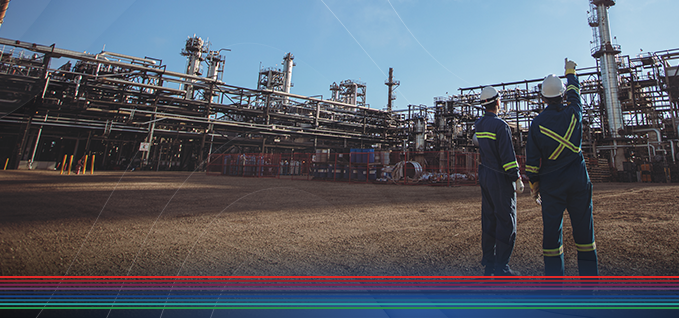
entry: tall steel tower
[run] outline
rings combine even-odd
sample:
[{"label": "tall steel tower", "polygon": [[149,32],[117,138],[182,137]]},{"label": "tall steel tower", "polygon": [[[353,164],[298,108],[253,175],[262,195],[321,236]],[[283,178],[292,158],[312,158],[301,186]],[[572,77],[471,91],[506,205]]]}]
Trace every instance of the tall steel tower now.
[{"label": "tall steel tower", "polygon": [[603,100],[605,104],[607,114],[608,130],[610,136],[614,138],[621,137],[619,132],[623,127],[623,121],[622,108],[618,96],[618,68],[614,57],[621,52],[620,46],[612,41],[610,31],[609,21],[607,12],[609,7],[615,5],[615,1],[611,0],[590,0],[589,23],[593,30],[593,38],[591,52],[593,57],[598,59],[601,70],[601,79],[604,89],[604,96]]},{"label": "tall steel tower", "polygon": [[287,93],[290,93],[290,88],[293,86],[291,82],[293,65],[294,67],[295,65],[294,61],[293,63],[294,57],[292,53],[288,53],[284,56],[283,61],[283,70],[284,74],[283,91]]},{"label": "tall steel tower", "polygon": [[[185,47],[181,52],[182,55],[187,57],[187,61],[186,74],[192,76],[198,76],[202,75],[201,66],[201,62],[205,60],[205,55],[209,50],[202,39],[194,35],[194,36],[187,39]],[[192,84],[185,84],[184,87],[186,91],[186,99],[194,99],[194,89]],[[195,80],[187,80],[191,83],[195,82]]]},{"label": "tall steel tower", "polygon": [[388,93],[387,110],[388,112],[392,112],[392,101],[396,99],[395,90],[400,84],[400,81],[395,81],[393,77],[393,68],[389,68],[389,75],[388,80],[384,82],[386,83],[384,84],[388,86]]}]

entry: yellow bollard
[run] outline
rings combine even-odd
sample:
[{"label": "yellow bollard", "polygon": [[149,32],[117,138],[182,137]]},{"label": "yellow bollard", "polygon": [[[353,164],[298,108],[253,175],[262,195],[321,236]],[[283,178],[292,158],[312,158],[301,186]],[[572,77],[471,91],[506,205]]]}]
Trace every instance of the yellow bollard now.
[{"label": "yellow bollard", "polygon": [[71,174],[72,166],[73,159],[74,155],[71,155],[70,157],[68,171],[68,175],[70,175]]},{"label": "yellow bollard", "polygon": [[8,159],[7,157],[6,162],[4,166],[4,169],[2,170],[6,170],[7,164],[8,166],[9,158]]},{"label": "yellow bollard", "polygon": [[[86,172],[86,168],[88,156],[89,155],[85,155],[82,169],[82,174],[85,174]],[[80,171],[79,172],[80,174]]]},{"label": "yellow bollard", "polygon": [[91,162],[92,160],[91,165],[91,175],[93,174],[94,168],[95,156],[93,153],[92,157]]},{"label": "yellow bollard", "polygon": [[64,170],[66,162],[68,155],[67,156],[65,153],[64,158],[61,165],[61,170],[60,174],[63,175]]}]

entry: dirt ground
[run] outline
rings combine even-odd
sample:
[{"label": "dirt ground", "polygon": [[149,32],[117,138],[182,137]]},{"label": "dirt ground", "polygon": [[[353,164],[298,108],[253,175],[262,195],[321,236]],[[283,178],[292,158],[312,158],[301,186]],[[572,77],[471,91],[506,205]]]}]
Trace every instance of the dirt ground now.
[{"label": "dirt ground", "polygon": [[[480,239],[481,233],[480,208],[481,196],[479,187],[404,186],[210,176],[201,173],[179,172],[97,172],[93,175],[59,175],[58,171],[7,171],[0,172],[0,275],[398,275],[482,275]],[[594,219],[601,275],[679,275],[679,184],[601,183],[594,185]],[[509,265],[523,275],[543,275],[542,248],[542,222],[539,208],[525,192],[518,197],[518,230],[516,246]],[[570,223],[566,214],[564,234],[567,275],[577,275],[576,250],[572,239]]]}]

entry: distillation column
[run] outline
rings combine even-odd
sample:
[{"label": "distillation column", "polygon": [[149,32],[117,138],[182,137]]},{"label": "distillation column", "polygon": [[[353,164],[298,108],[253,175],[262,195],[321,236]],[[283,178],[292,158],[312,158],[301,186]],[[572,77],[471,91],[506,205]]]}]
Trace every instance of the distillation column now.
[{"label": "distillation column", "polygon": [[220,55],[219,51],[210,51],[207,56],[206,60],[208,64],[208,70],[206,76],[206,78],[216,81],[221,80],[221,76],[223,72],[225,59],[222,55]]},{"label": "distillation column", "polygon": [[[289,93],[292,86],[291,80],[292,76],[292,69],[295,65],[293,61],[294,57],[292,53],[288,53],[284,56],[283,67],[284,80],[283,83],[283,90],[285,93]],[[285,96],[283,103],[287,105],[288,103],[289,97]]]},{"label": "distillation column", "polygon": [[393,74],[393,68],[389,68],[389,75],[388,79],[385,83],[388,87],[388,96],[387,107],[387,111],[391,113],[393,105],[392,102],[396,99],[395,90],[400,84],[400,81],[394,81]]},{"label": "distillation column", "polygon": [[615,5],[615,1],[611,0],[590,0],[590,12],[589,23],[593,30],[594,38],[592,52],[592,56],[599,59],[599,63],[601,68],[601,78],[604,89],[604,100],[607,113],[608,129],[611,137],[616,138],[621,137],[619,132],[623,127],[623,120],[621,103],[618,98],[618,71],[615,56],[621,52],[619,45],[612,43],[607,11],[609,7]]},{"label": "distillation column", "polygon": [[[201,62],[205,60],[204,53],[207,53],[208,49],[204,46],[204,42],[201,38],[194,35],[193,37],[189,37],[186,42],[185,48],[181,51],[181,55],[186,56],[187,58],[187,63],[186,74],[191,76],[202,75],[201,68]],[[185,84],[184,88],[186,91],[186,99],[193,99],[193,91],[194,93],[193,85],[189,84]],[[195,80],[189,80],[189,82],[195,82]]]},{"label": "distillation column", "polygon": [[[223,50],[231,51],[228,49],[221,49],[217,51],[209,51],[205,59],[208,65],[208,69],[207,71],[206,78],[215,81],[220,81],[224,70],[225,58],[219,53]],[[209,92],[205,92],[204,99],[213,101],[217,94],[211,91]]]},{"label": "distillation column", "polygon": [[283,71],[284,73],[284,80],[283,91],[286,93],[290,93],[290,89],[292,86],[291,80],[292,76],[292,69],[295,65],[293,61],[294,57],[291,53],[287,53],[284,57],[284,67]]}]

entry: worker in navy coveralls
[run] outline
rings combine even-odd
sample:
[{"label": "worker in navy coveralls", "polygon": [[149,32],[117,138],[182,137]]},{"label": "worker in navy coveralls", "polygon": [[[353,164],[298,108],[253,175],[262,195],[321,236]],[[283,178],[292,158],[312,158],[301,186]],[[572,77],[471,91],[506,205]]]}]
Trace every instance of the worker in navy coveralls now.
[{"label": "worker in navy coveralls", "polygon": [[516,192],[522,192],[524,186],[520,177],[519,168],[513,147],[511,130],[506,122],[496,115],[501,106],[499,94],[495,88],[488,86],[483,89],[480,96],[481,102],[485,109],[485,114],[475,122],[475,136],[480,152],[479,179],[482,192],[482,248],[483,254],[482,263],[485,267],[484,275],[509,276],[515,276],[519,274],[509,268],[508,263],[514,247],[516,238]]},{"label": "worker in navy coveralls", "polygon": [[[576,63],[567,59],[565,62],[566,88],[556,75],[550,75],[543,80],[541,91],[543,99],[548,105],[533,121],[530,127],[527,146],[526,171],[530,180],[531,193],[537,202],[541,200],[543,224],[543,252],[546,276],[564,276],[564,254],[562,237],[563,213],[567,208],[571,221],[574,240],[577,248],[579,276],[598,276],[597,256],[593,225],[592,187],[581,148],[582,128],[582,111],[579,81],[575,71]],[[567,104],[563,105],[563,94],[564,90]]]}]

